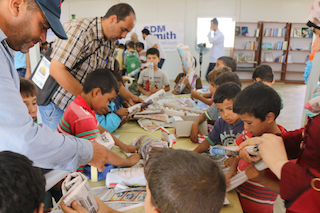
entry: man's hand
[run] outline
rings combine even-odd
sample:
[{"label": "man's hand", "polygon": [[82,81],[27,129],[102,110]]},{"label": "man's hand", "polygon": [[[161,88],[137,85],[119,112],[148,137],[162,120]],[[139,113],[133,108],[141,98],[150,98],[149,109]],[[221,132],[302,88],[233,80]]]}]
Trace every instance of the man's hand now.
[{"label": "man's hand", "polygon": [[93,156],[90,162],[88,162],[88,164],[97,168],[99,172],[103,172],[105,169],[104,165],[107,163],[108,163],[108,158],[107,153],[108,149],[104,146],[96,142],[93,142],[91,141],[93,148]]},{"label": "man's hand", "polygon": [[115,112],[115,113],[121,117],[129,115],[128,114],[128,108],[121,108],[119,109]]},{"label": "man's hand", "polygon": [[137,103],[144,103],[146,102],[137,96],[133,95],[128,101],[131,106],[135,105]]},{"label": "man's hand", "polygon": [[99,115],[104,115],[108,113],[109,111],[109,110],[108,106],[105,106],[105,107],[98,109],[100,110],[95,110],[95,113]]}]

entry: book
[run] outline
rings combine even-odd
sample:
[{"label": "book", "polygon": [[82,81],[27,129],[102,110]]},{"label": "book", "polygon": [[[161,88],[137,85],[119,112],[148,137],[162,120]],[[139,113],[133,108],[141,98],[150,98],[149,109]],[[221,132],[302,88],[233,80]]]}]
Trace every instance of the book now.
[{"label": "book", "polygon": [[269,43],[264,42],[262,45],[262,49],[272,49],[272,45],[273,44]]},{"label": "book", "polygon": [[309,28],[302,28],[301,31],[301,36],[304,37],[309,37]]},{"label": "book", "polygon": [[273,62],[274,60],[273,61],[273,56],[272,52],[265,52],[264,55],[264,61],[267,62]]},{"label": "book", "polygon": [[244,36],[249,36],[248,29],[248,27],[244,26],[242,26],[241,29],[241,35]]},{"label": "book", "polygon": [[245,62],[246,61],[245,54],[243,53],[239,53],[238,56],[238,61],[241,62]]},{"label": "book", "polygon": [[250,62],[254,61],[254,54],[252,53],[246,53],[245,56],[245,61]]},{"label": "book", "polygon": [[260,33],[260,28],[257,28],[255,32],[255,37],[259,37]]},{"label": "book", "polygon": [[240,26],[236,26],[235,29],[235,35],[237,36],[241,36],[241,30]]}]

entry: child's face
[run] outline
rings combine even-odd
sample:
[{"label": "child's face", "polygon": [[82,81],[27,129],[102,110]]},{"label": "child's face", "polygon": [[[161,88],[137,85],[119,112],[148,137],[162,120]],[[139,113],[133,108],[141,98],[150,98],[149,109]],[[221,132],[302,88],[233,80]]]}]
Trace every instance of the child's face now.
[{"label": "child's face", "polygon": [[101,90],[97,94],[94,98],[93,96],[92,105],[92,110],[98,110],[104,107],[109,105],[109,103],[113,101],[116,98],[117,94],[115,90],[113,89],[110,93],[106,93],[102,95]]},{"label": "child's face", "polygon": [[233,100],[224,99],[223,103],[216,103],[216,105],[223,120],[227,122],[227,123],[232,125],[236,124],[239,120],[239,116],[235,113],[233,111]]},{"label": "child's face", "polygon": [[247,113],[246,113],[242,115],[238,115],[240,119],[244,122],[244,129],[245,129],[254,136],[260,136],[268,131],[269,123],[267,120],[266,118],[266,120],[262,122],[259,118],[254,117],[254,116]]},{"label": "child's face", "polygon": [[148,62],[152,62],[154,66],[154,68],[158,67],[158,63],[160,62],[160,58],[155,54],[154,55],[152,54],[148,54],[146,57],[146,61]]},{"label": "child's face", "polygon": [[145,209],[145,213],[153,213],[160,212],[155,208],[157,207],[154,207],[151,201],[151,193],[147,182],[146,186],[146,190],[145,205],[144,204]]},{"label": "child's face", "polygon": [[28,112],[31,116],[33,120],[34,121],[35,121],[37,114],[37,105],[36,100],[37,102],[37,97],[35,96],[26,97],[22,96],[23,101],[26,105],[28,109]]},{"label": "child's face", "polygon": [[222,60],[217,60],[216,64],[214,68],[222,67],[226,67],[225,66]]},{"label": "child's face", "polygon": [[209,87],[209,91],[210,91],[212,95],[214,95],[216,90],[218,87],[219,86],[217,86],[212,82],[211,81]]}]

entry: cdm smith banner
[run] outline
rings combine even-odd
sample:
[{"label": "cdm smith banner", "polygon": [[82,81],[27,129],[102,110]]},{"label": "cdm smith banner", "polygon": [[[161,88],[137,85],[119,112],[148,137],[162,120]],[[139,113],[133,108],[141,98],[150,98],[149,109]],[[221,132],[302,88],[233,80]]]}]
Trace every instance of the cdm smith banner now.
[{"label": "cdm smith banner", "polygon": [[176,46],[180,43],[184,43],[184,27],[183,23],[168,23],[164,24],[137,24],[135,28],[137,29],[135,30],[139,37],[139,40],[143,42],[142,34],[141,31],[145,28],[147,28],[150,32],[150,34],[156,36],[161,44],[164,51],[177,51]]}]

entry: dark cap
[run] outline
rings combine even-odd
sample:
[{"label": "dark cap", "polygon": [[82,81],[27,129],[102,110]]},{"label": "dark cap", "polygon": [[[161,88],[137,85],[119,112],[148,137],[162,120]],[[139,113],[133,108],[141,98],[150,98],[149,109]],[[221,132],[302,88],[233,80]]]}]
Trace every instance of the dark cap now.
[{"label": "dark cap", "polygon": [[61,9],[61,5],[64,0],[35,0],[38,4],[40,8],[44,14],[48,21],[52,30],[56,35],[57,36],[62,39],[68,39],[68,38],[60,21]]}]

